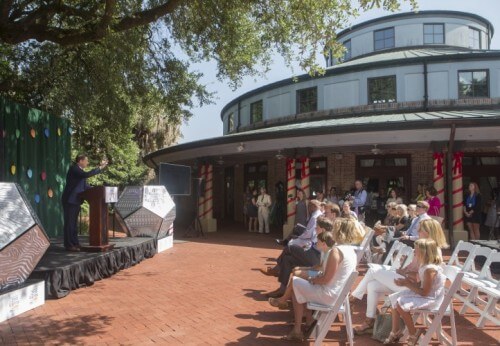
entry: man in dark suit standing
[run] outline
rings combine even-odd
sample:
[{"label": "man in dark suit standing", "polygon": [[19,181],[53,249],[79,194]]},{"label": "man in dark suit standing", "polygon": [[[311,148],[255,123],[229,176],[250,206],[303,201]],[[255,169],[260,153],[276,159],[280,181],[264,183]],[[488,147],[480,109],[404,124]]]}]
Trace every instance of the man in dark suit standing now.
[{"label": "man in dark suit standing", "polygon": [[62,200],[64,215],[64,246],[69,251],[80,251],[80,248],[77,231],[77,226],[78,216],[80,212],[83,201],[78,195],[90,187],[86,182],[86,178],[99,174],[107,165],[107,161],[103,160],[98,168],[88,171],[83,170],[89,165],[88,157],[84,154],[79,154],[76,158],[75,162],[68,170],[66,178],[66,184],[62,196]]}]

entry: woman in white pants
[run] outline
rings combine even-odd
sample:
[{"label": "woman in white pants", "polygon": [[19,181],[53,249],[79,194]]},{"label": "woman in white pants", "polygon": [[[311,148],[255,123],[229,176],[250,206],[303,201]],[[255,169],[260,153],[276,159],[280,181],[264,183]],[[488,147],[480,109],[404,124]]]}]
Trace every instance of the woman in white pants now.
[{"label": "woman in white pants", "polygon": [[[359,335],[373,332],[373,328],[377,311],[378,302],[381,296],[400,291],[406,287],[396,285],[394,280],[398,278],[408,278],[414,281],[418,281],[418,271],[419,265],[415,256],[412,262],[404,268],[397,269],[397,271],[387,270],[382,267],[370,268],[356,288],[351,294],[354,298],[361,300],[366,293],[367,295],[367,306],[365,322],[360,326],[354,328],[355,333]],[[422,220],[419,226],[419,238],[429,238],[435,240],[440,250],[448,247],[442,228],[439,222],[433,219]]]},{"label": "woman in white pants", "polygon": [[266,188],[262,187],[260,189],[260,194],[257,199],[258,214],[259,228],[259,233],[263,233],[265,228],[265,234],[270,233],[269,226],[269,209],[271,205],[271,197],[267,193]]}]

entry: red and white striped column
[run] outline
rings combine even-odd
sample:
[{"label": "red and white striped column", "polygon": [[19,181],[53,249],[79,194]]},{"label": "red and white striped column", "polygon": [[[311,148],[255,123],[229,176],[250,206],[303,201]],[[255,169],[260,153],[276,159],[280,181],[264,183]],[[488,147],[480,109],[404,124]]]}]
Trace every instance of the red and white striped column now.
[{"label": "red and white striped column", "polygon": [[204,210],[203,217],[205,218],[212,219],[213,217],[213,164],[207,164],[205,170],[205,181],[204,204]]},{"label": "red and white striped column", "polygon": [[301,171],[301,188],[304,192],[306,197],[309,198],[310,196],[310,160],[308,157],[304,157],[300,159],[302,164]]},{"label": "red and white striped column", "polygon": [[452,179],[452,190],[453,196],[452,200],[453,210],[453,231],[464,231],[463,216],[463,189],[462,168],[463,152],[456,152],[453,154]]},{"label": "red and white striped column", "polygon": [[295,221],[296,207],[296,160],[292,158],[288,158],[286,161],[287,188],[287,219],[286,223],[289,225],[293,225]]},{"label": "red and white striped column", "polygon": [[[201,220],[204,216],[205,208],[205,195],[204,191],[199,191],[198,208],[198,216]],[[205,164],[201,164],[199,171],[199,178],[203,180],[207,179],[206,178],[205,176],[206,174],[206,168]]]},{"label": "red and white striped column", "polygon": [[[445,194],[444,167],[444,154],[437,152],[433,154],[434,164],[434,177],[433,179],[434,187],[437,191],[437,196],[441,202],[444,207],[445,198]],[[445,209],[443,206],[440,211],[440,216],[443,217],[445,216]]]}]

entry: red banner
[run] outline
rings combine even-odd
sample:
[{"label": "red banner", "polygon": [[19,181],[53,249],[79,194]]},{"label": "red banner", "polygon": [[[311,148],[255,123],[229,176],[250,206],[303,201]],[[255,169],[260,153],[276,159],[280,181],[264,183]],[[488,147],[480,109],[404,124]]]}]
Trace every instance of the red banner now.
[{"label": "red banner", "polygon": [[462,166],[463,152],[455,152],[453,155],[453,162],[454,160],[453,167],[453,174],[455,175],[460,174],[461,176],[462,172]]},{"label": "red banner", "polygon": [[436,170],[437,176],[442,176],[443,174],[443,162],[444,154],[442,153],[434,153],[433,158],[435,161],[436,159]]}]

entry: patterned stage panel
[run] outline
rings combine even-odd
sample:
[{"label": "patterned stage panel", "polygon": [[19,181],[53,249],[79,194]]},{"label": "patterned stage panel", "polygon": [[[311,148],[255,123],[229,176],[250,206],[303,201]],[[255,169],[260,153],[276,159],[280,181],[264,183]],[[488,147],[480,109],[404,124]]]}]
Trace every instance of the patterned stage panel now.
[{"label": "patterned stage panel", "polygon": [[50,244],[49,240],[42,229],[36,225],[17,238],[6,247],[0,251],[0,291],[22,284],[30,275],[48,248]]},{"label": "patterned stage panel", "polygon": [[23,200],[23,196],[18,185],[11,183],[0,183],[0,251],[16,238],[35,224],[35,220],[27,205],[28,203],[26,199]]},{"label": "patterned stage panel", "polygon": [[173,222],[175,219],[175,204],[164,186],[145,186],[143,187],[126,187],[122,193],[116,205],[116,209],[126,225],[129,235],[133,237],[143,237],[162,238],[173,234]]}]

